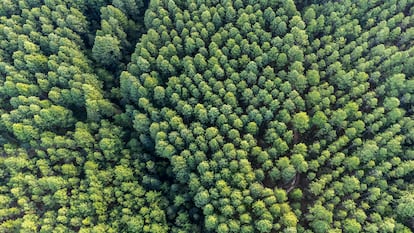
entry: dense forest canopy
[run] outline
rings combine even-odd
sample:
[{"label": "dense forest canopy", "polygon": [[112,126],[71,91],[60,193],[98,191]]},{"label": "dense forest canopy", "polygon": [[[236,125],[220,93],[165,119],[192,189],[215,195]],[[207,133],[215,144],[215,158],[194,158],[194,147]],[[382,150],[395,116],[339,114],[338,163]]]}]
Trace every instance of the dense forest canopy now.
[{"label": "dense forest canopy", "polygon": [[152,233],[217,232],[301,233],[414,232],[414,0],[366,1],[358,0],[322,1],[266,0],[149,0],[1,0],[0,8],[0,232],[148,232]]}]

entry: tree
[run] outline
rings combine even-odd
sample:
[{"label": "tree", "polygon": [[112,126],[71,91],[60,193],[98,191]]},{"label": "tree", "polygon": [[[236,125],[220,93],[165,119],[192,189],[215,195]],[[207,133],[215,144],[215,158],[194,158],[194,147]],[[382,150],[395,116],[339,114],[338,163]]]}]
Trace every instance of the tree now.
[{"label": "tree", "polygon": [[256,222],[256,228],[259,232],[263,232],[264,233],[269,232],[271,231],[273,226],[271,221],[267,220],[260,220]]},{"label": "tree", "polygon": [[346,219],[344,223],[344,232],[354,233],[361,232],[362,228],[360,224],[354,219]]},{"label": "tree", "polygon": [[93,48],[92,49],[92,53],[95,60],[99,63],[106,67],[113,68],[114,65],[117,65],[121,58],[121,52],[119,47],[120,43],[120,41],[116,38],[110,35],[106,35],[102,36],[96,36]]},{"label": "tree", "polygon": [[332,223],[333,217],[333,213],[324,208],[323,206],[319,205],[315,205],[309,209],[309,215],[306,217],[311,221],[310,225],[315,232],[325,232],[331,228],[330,225]]},{"label": "tree", "polygon": [[300,113],[296,113],[293,117],[292,122],[294,129],[296,129],[298,132],[303,133],[309,128],[309,117],[306,112],[298,112]]},{"label": "tree", "polygon": [[290,62],[294,62],[297,61],[302,62],[304,58],[304,56],[302,50],[297,46],[295,45],[291,47],[288,52],[288,57]]},{"label": "tree", "polygon": [[414,206],[414,197],[413,199],[412,195],[406,194],[404,194],[398,202],[397,208],[396,209],[398,217],[402,219],[403,221],[408,222],[412,221],[412,220],[414,216],[414,212],[412,207]]},{"label": "tree", "polygon": [[208,215],[210,216],[206,216],[205,225],[206,229],[211,230],[215,229],[218,223],[217,217],[213,215]]}]

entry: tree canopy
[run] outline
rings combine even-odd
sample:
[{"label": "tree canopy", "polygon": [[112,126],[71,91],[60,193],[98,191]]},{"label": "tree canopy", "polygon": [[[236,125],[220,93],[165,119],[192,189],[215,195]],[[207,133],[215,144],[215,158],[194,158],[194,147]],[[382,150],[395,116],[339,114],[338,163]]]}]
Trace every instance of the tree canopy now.
[{"label": "tree canopy", "polygon": [[412,232],[414,228],[414,1],[355,1],[233,0],[229,1],[117,0],[70,1],[64,0],[29,1],[2,0],[0,7],[0,232],[245,232],[297,232],[301,233],[346,232]]}]

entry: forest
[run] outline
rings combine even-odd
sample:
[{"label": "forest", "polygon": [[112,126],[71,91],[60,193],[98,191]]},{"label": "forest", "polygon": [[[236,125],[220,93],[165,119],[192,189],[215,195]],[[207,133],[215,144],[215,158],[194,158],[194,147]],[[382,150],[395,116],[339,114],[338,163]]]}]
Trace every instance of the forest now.
[{"label": "forest", "polygon": [[359,233],[411,233],[414,229],[414,0],[102,0],[0,0],[0,232],[115,233],[119,232],[168,233]]}]

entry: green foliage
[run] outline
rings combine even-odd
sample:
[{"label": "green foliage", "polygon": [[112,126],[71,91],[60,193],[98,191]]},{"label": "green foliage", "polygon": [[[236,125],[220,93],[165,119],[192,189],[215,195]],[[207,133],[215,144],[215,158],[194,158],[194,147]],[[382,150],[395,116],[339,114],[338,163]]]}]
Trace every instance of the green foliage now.
[{"label": "green foliage", "polygon": [[104,36],[96,36],[94,46],[92,50],[93,56],[96,61],[100,63],[104,66],[111,67],[111,65],[116,64],[118,63],[121,58],[121,54],[119,46],[121,42],[115,37],[110,36],[112,35],[106,35]]},{"label": "green foliage", "polygon": [[309,118],[307,114],[308,113],[302,112],[298,112],[300,113],[295,114],[292,120],[292,122],[294,129],[298,130],[299,132],[304,133],[309,127]]},{"label": "green foliage", "polygon": [[64,0],[28,1],[2,0],[0,7],[0,232],[322,232],[411,232],[414,228],[413,195],[414,143],[413,96],[414,90],[413,1],[218,1]]},{"label": "green foliage", "polygon": [[406,222],[412,221],[412,220],[414,216],[414,212],[413,210],[414,200],[411,194],[404,194],[398,202],[397,209],[396,207],[397,215],[404,221],[408,221]]}]

